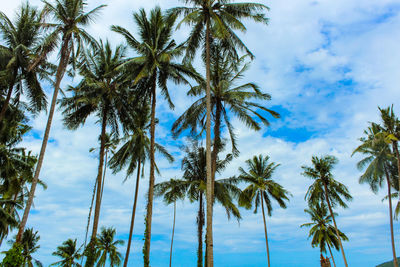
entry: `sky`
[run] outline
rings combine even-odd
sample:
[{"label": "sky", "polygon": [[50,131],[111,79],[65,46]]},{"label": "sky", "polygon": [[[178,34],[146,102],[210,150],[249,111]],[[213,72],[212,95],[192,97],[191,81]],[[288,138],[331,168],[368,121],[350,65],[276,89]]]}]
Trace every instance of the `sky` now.
[{"label": "sky", "polygon": [[[273,178],[293,194],[286,211],[275,205],[273,213],[267,220],[272,266],[319,266],[319,249],[311,247],[307,229],[298,226],[310,220],[303,211],[307,206],[303,196],[312,181],[301,175],[303,165],[310,165],[312,155],[334,155],[340,160],[333,172],[336,179],[348,186],[353,198],[348,209],[338,209],[337,225],[350,239],[343,243],[349,266],[374,266],[391,259],[387,202],[381,200],[385,194],[384,188],[376,195],[365,185],[359,185],[358,180],[361,173],[355,166],[361,157],[351,155],[369,122],[379,122],[378,107],[393,105],[399,115],[400,39],[400,0],[313,0],[271,1],[258,0],[270,7],[268,27],[246,22],[247,32],[241,36],[256,57],[242,82],[255,82],[273,98],[264,105],[282,114],[280,119],[269,118],[271,125],[258,132],[250,131],[239,121],[232,119],[238,137],[239,157],[235,158],[220,178],[236,175],[247,159],[259,154],[269,155],[272,161],[281,164]],[[84,126],[75,131],[69,131],[63,126],[61,113],[56,112],[40,178],[48,184],[48,190],[38,189],[27,226],[38,230],[41,237],[39,252],[34,256],[46,266],[58,259],[50,254],[67,238],[77,238],[79,243],[83,243],[92,190],[96,176],[98,157],[88,149],[97,146],[100,128],[93,116]],[[227,219],[223,209],[216,204],[214,215],[215,266],[267,266],[262,215],[241,209],[243,219],[239,222]],[[181,177],[180,164],[183,155],[179,148],[184,143],[183,139],[175,140],[171,137],[170,128],[175,119],[182,114],[195,99],[186,96],[187,88],[170,84],[169,89],[176,109],[171,110],[160,95],[156,114],[160,121],[156,131],[157,141],[165,145],[175,157],[175,163],[169,164],[164,158],[156,157],[161,173],[156,182]],[[148,10],[158,4],[164,9],[184,4],[177,0],[88,0],[89,8],[104,3],[108,5],[87,31],[94,36],[110,40],[114,46],[124,41],[110,30],[110,25],[120,25],[136,33],[131,14],[142,7]],[[134,189],[134,179],[128,179],[124,184],[125,172],[114,175],[108,169],[100,220],[100,226],[115,226],[119,238],[127,241]],[[196,266],[196,205],[188,202],[178,202],[174,245],[173,266],[185,267]],[[151,266],[168,266],[173,209],[157,199],[154,204],[151,251]],[[129,266],[141,265],[148,168],[138,190],[140,194]],[[38,154],[46,121],[45,112],[31,120],[32,131],[21,144]],[[2,1],[0,10],[11,18],[22,0]],[[174,34],[176,41],[184,41],[189,29],[183,28]],[[400,247],[400,225],[398,221],[394,222],[396,245]],[[337,266],[344,266],[339,252],[334,252]],[[63,81],[62,87],[79,82],[76,78]],[[30,4],[42,6],[41,1],[31,0]],[[196,67],[201,73],[205,70],[197,62]],[[46,87],[49,99],[52,91],[51,87]],[[124,255],[125,245],[119,249]]]}]

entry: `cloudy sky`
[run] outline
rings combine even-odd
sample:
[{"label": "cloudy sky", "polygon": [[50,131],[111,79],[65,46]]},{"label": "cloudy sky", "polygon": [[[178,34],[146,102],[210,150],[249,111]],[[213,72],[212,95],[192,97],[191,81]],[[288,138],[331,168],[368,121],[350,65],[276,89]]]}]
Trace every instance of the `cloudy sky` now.
[{"label": "cloudy sky", "polygon": [[[269,14],[270,26],[247,23],[248,31],[242,38],[256,56],[244,80],[255,82],[273,96],[266,106],[281,113],[282,119],[271,119],[271,126],[259,132],[248,131],[239,121],[234,121],[241,152],[221,177],[235,175],[239,166],[243,166],[245,160],[260,153],[268,155],[281,166],[277,170],[274,178],[293,194],[287,210],[274,206],[273,217],[267,218],[272,266],[319,266],[319,250],[311,248],[306,229],[300,229],[299,225],[310,220],[302,211],[307,207],[303,197],[311,181],[301,175],[301,166],[310,164],[311,156],[330,154],[338,157],[339,162],[334,171],[335,178],[348,186],[354,199],[346,210],[338,209],[337,225],[351,240],[343,244],[350,266],[374,266],[391,258],[387,204],[381,201],[385,190],[374,196],[367,186],[357,184],[360,173],[355,166],[360,157],[351,155],[369,121],[379,121],[377,109],[395,103],[395,110],[399,112],[400,54],[400,0],[313,0],[271,1],[259,0],[271,8]],[[67,238],[78,238],[78,242],[83,242],[92,189],[96,175],[98,158],[88,150],[96,146],[100,130],[95,118],[91,118],[85,126],[74,132],[69,131],[62,125],[60,113],[56,113],[41,177],[48,185],[47,191],[38,190],[34,208],[29,218],[28,226],[37,229],[41,235],[40,249],[36,256],[46,265],[58,260],[50,254]],[[214,225],[215,266],[266,266],[266,258],[262,216],[242,209],[243,221],[228,220],[223,210],[216,205]],[[121,25],[135,32],[131,15],[141,7],[149,9],[159,4],[163,9],[183,4],[177,0],[89,0],[89,8],[104,3],[108,5],[88,31],[96,37],[107,38],[115,45],[123,40],[109,30],[110,25]],[[123,184],[124,173],[113,175],[108,172],[106,181],[100,225],[116,227],[120,239],[127,240],[134,187],[132,179]],[[170,132],[171,123],[195,100],[185,96],[187,88],[169,85],[176,108],[172,111],[161,99],[157,111],[160,122],[157,129],[157,141],[166,145],[177,161],[172,165],[160,158],[161,176],[157,177],[157,182],[180,176],[180,161],[183,156],[179,149],[183,141],[173,141]],[[196,206],[187,202],[178,204],[174,259],[174,266],[196,266]],[[154,217],[151,262],[153,267],[168,266],[168,257],[173,208],[158,200],[154,203]],[[140,265],[145,212],[144,208],[147,177],[140,184],[140,200],[129,266]],[[38,154],[46,119],[45,113],[31,120],[33,131],[22,144]],[[12,18],[17,6],[21,4],[21,0],[7,1],[3,0],[0,9]],[[181,29],[174,37],[181,42],[187,35],[187,29]],[[335,252],[337,266],[344,266],[339,252]],[[395,221],[396,241],[400,236],[400,224]],[[31,0],[32,5],[42,6],[41,1]],[[78,81],[65,80],[64,86]],[[199,72],[204,70],[199,64]],[[47,88],[50,98],[51,88]]]}]

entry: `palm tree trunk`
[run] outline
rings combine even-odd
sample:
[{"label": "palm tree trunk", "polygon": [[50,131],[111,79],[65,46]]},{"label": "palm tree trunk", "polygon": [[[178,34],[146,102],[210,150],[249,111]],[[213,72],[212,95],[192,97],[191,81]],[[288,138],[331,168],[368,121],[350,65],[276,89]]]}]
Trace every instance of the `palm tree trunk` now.
[{"label": "palm tree trunk", "polygon": [[207,213],[207,230],[206,228],[207,236],[206,253],[207,263],[207,267],[213,267],[213,231],[212,227],[213,211],[213,204],[212,206],[213,198],[212,192],[213,184],[212,186],[211,152],[211,105],[210,82],[210,21],[208,17],[206,24],[206,78],[207,82],[206,95],[206,105],[207,109],[206,122],[206,165],[207,183],[206,187]]},{"label": "palm tree trunk", "polygon": [[385,166],[385,171],[388,189],[389,211],[390,222],[391,240],[393,257],[393,261],[394,267],[398,267],[398,265],[396,253],[394,236],[393,223],[393,214],[392,207],[391,190],[391,186],[390,181],[389,174],[386,168]]},{"label": "palm tree trunk", "polygon": [[[86,247],[87,242],[87,238],[89,230],[90,223],[93,206],[94,200],[96,194],[97,182],[97,178],[96,176],[95,184],[93,188],[91,203],[90,205],[88,219],[86,229],[85,239],[84,246],[82,247]],[[81,266],[83,262],[83,256],[81,260]]]},{"label": "palm tree trunk", "polygon": [[324,192],[328,207],[333,221],[335,227],[336,233],[339,243],[339,244],[343,258],[345,266],[348,267],[347,261],[345,255],[341,240],[337,226],[333,211],[331,205],[327,192],[328,192],[327,186],[324,182]]},{"label": "palm tree trunk", "polygon": [[172,267],[172,255],[173,245],[174,235],[175,227],[176,211],[176,201],[174,201],[174,208],[173,225],[171,241],[170,254],[170,258],[169,267]]},{"label": "palm tree trunk", "polygon": [[151,115],[151,126],[150,133],[151,137],[150,144],[150,176],[149,183],[148,200],[147,207],[146,222],[145,239],[143,253],[144,251],[144,266],[149,267],[150,261],[150,254],[151,232],[152,217],[153,203],[154,192],[155,176],[155,124],[156,102],[156,88],[157,74],[153,72],[152,100]]},{"label": "palm tree trunk", "polygon": [[336,266],[333,254],[332,253],[331,249],[328,243],[327,245],[332,259],[332,261],[334,265],[334,267],[336,267]]},{"label": "palm tree trunk", "polygon": [[215,182],[216,166],[217,159],[220,147],[220,131],[221,123],[220,119],[221,115],[221,108],[220,103],[216,103],[215,123],[214,128],[214,143],[212,155],[212,195],[214,198],[214,186]]},{"label": "palm tree trunk", "polygon": [[8,108],[9,104],[11,98],[14,85],[15,81],[14,83],[13,81],[8,90],[8,92],[6,98],[0,113],[0,123],[4,118],[5,114]]},{"label": "palm tree trunk", "polygon": [[262,211],[264,227],[266,243],[267,256],[268,260],[268,267],[270,267],[270,258],[269,249],[268,240],[267,229],[265,216],[264,205],[263,192],[260,192],[261,202],[262,207]]},{"label": "palm tree trunk", "polygon": [[134,223],[135,219],[135,215],[137,203],[138,194],[140,175],[141,162],[142,161],[138,160],[136,185],[134,197],[134,201],[133,205],[132,212],[130,227],[129,237],[127,247],[126,255],[124,261],[124,267],[127,267],[130,250],[132,237],[133,233]]},{"label": "palm tree trunk", "polygon": [[104,186],[106,173],[107,167],[107,159],[108,149],[105,149],[105,157],[104,168],[102,180],[101,195],[100,200],[100,204],[101,204],[103,196]]},{"label": "palm tree trunk", "polygon": [[[392,143],[393,149],[396,155],[397,161],[398,176],[399,182],[399,188],[400,186],[400,156],[398,148],[397,141],[392,141]],[[399,203],[400,201],[400,193],[399,195]],[[400,187],[399,190],[400,192]]]},{"label": "palm tree trunk", "polygon": [[197,263],[197,267],[203,267],[203,241],[202,236],[203,238],[204,217],[203,197],[203,193],[200,193],[199,200],[199,208],[197,221],[198,227],[198,251],[197,255],[198,255]]},{"label": "palm tree trunk", "polygon": [[28,218],[31,206],[32,206],[34,196],[39,177],[40,172],[43,162],[49,136],[56,105],[57,97],[61,81],[64,75],[66,68],[68,64],[70,53],[71,52],[68,47],[70,39],[70,36],[68,36],[63,38],[63,44],[61,48],[61,56],[58,68],[56,74],[56,81],[49,113],[45,131],[37,164],[34,176],[22,219],[21,221],[16,239],[16,243],[20,243]]},{"label": "palm tree trunk", "polygon": [[101,135],[100,140],[99,163],[98,167],[96,197],[93,225],[91,239],[89,243],[89,250],[85,266],[90,267],[94,266],[95,259],[94,250],[95,241],[97,234],[98,227],[100,215],[101,198],[102,190],[103,165],[104,165],[105,144],[106,130],[107,122],[106,107],[102,115]]}]

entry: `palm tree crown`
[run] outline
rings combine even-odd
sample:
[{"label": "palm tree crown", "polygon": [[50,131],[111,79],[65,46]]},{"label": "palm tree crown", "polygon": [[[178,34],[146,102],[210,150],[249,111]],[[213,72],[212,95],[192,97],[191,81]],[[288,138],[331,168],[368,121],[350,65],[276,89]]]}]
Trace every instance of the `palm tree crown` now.
[{"label": "palm tree crown", "polygon": [[57,247],[57,251],[53,252],[52,255],[62,258],[63,259],[55,263],[51,264],[51,266],[54,265],[62,267],[81,267],[81,265],[77,262],[75,261],[80,259],[82,255],[80,253],[80,248],[77,248],[77,240],[68,239],[62,243],[62,245]]}]

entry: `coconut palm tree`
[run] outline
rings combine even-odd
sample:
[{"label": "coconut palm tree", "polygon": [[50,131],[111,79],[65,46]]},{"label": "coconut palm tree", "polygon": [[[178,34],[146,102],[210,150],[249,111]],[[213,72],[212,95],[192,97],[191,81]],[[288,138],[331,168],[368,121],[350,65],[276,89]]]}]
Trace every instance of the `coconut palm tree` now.
[{"label": "coconut palm tree", "polygon": [[[23,263],[22,267],[34,267],[32,266],[43,267],[42,263],[38,260],[33,258],[32,256],[40,247],[38,244],[39,239],[40,241],[40,236],[38,235],[38,231],[34,231],[33,228],[29,228],[24,231],[21,241],[22,249],[21,254],[23,258]],[[14,241],[9,241],[10,243],[14,243]]]},{"label": "coconut palm tree", "polygon": [[[105,149],[104,158],[104,168],[102,177],[102,181],[100,199],[100,204],[102,201],[105,178],[108,165],[107,166],[109,156],[108,154],[109,152],[113,153],[116,148],[118,141],[110,136],[110,134],[106,133],[105,138],[104,151]],[[86,228],[85,236],[84,247],[86,247],[87,239],[89,230],[92,211],[93,207],[94,199],[96,195],[97,183],[97,178],[96,176],[95,183],[93,189],[90,207],[89,210],[88,220]],[[99,147],[97,148],[92,148],[88,151],[93,152],[96,151],[94,150],[101,148]],[[101,142],[101,136],[99,136],[99,142]],[[83,257],[82,260],[83,262]]]},{"label": "coconut palm tree", "polygon": [[273,162],[269,162],[269,156],[258,155],[246,161],[247,171],[240,167],[239,172],[240,174],[238,178],[249,185],[245,188],[239,198],[239,204],[247,209],[251,209],[254,205],[254,213],[257,213],[259,207],[261,202],[261,209],[263,217],[264,229],[266,242],[266,246],[268,262],[268,266],[270,266],[270,260],[268,238],[265,214],[264,202],[268,212],[268,216],[272,216],[272,199],[276,201],[282,209],[287,207],[286,201],[289,201],[290,193],[286,190],[278,183],[273,180],[272,176],[277,167],[280,165]]},{"label": "coconut palm tree", "polygon": [[[361,176],[359,180],[360,183],[366,183],[370,185],[371,190],[375,193],[383,186],[385,179],[387,184],[388,196],[392,196],[391,189],[391,165],[396,161],[396,157],[390,149],[389,144],[385,140],[385,134],[377,123],[371,123],[370,127],[364,131],[365,136],[359,139],[363,143],[355,149],[352,155],[359,153],[366,157],[359,161],[357,165],[358,169],[366,171]],[[394,267],[398,267],[395,245],[393,225],[393,216],[392,201],[391,197],[388,197],[389,207],[389,214],[393,259]]]},{"label": "coconut palm tree", "polygon": [[[384,133],[386,142],[391,144],[393,153],[395,156],[397,160],[397,170],[399,185],[400,183],[400,156],[398,146],[398,142],[400,139],[400,122],[399,118],[395,115],[393,105],[385,109],[383,109],[379,107],[378,108],[380,112],[382,122],[381,131]],[[400,197],[399,199],[399,204],[400,202]]]},{"label": "coconut palm tree", "polygon": [[341,251],[345,265],[347,267],[347,262],[341,240],[339,231],[336,222],[333,209],[336,205],[346,208],[348,207],[344,200],[349,201],[353,198],[345,185],[335,180],[331,172],[334,166],[339,161],[333,156],[328,155],[320,158],[316,156],[312,156],[312,167],[302,166],[303,171],[304,169],[303,175],[314,180],[313,184],[308,189],[306,193],[305,199],[307,199],[310,207],[318,203],[325,203],[329,209],[335,228]]},{"label": "coconut palm tree", "polygon": [[18,103],[21,95],[24,95],[30,102],[30,110],[34,112],[38,112],[46,108],[47,103],[45,94],[38,80],[48,78],[45,68],[48,63],[44,62],[35,69],[29,69],[36,54],[42,38],[43,31],[41,25],[44,18],[43,14],[37,8],[31,7],[27,1],[26,3],[22,4],[17,12],[14,22],[7,17],[3,12],[0,12],[0,33],[6,46],[0,45],[0,55],[2,61],[5,65],[0,72],[0,78],[5,81],[4,88],[5,98],[0,113],[0,121],[3,120],[13,95],[15,94],[14,102]]},{"label": "coconut palm tree", "polygon": [[53,18],[53,22],[44,24],[47,28],[51,29],[51,33],[46,38],[41,46],[39,55],[33,64],[29,67],[32,70],[45,62],[48,55],[57,45],[60,41],[59,62],[55,77],[54,90],[47,121],[46,127],[36,168],[28,199],[25,208],[17,236],[16,241],[20,241],[26,224],[28,219],[30,208],[31,208],[43,161],[48,140],[56,104],[59,88],[69,62],[74,62],[75,56],[75,50],[79,51],[84,42],[94,43],[93,39],[83,28],[91,23],[100,10],[104,5],[99,6],[86,13],[85,8],[87,4],[85,0],[56,0],[55,5],[45,1],[45,12],[50,14]]},{"label": "coconut palm tree", "polygon": [[121,254],[118,250],[117,246],[125,244],[123,240],[115,240],[116,231],[113,227],[108,228],[102,227],[100,233],[97,238],[97,244],[96,248],[98,256],[98,261],[96,267],[105,267],[108,259],[110,265],[106,265],[112,267],[116,266],[120,266],[122,258]]},{"label": "coconut palm tree", "polygon": [[80,253],[80,248],[77,248],[77,240],[69,239],[62,243],[62,245],[58,246],[56,251],[51,254],[54,256],[56,256],[61,258],[63,260],[61,260],[50,265],[50,266],[71,267],[82,267],[80,266],[82,265],[77,262],[82,256]]},{"label": "coconut palm tree", "polygon": [[217,39],[221,40],[222,48],[229,51],[233,58],[237,58],[236,48],[243,50],[248,54],[252,55],[249,50],[236,34],[235,29],[245,33],[246,28],[241,21],[243,19],[250,19],[256,22],[267,24],[268,21],[264,13],[268,9],[265,5],[253,3],[234,3],[230,0],[216,1],[218,0],[183,0],[183,2],[190,5],[190,7],[176,7],[169,10],[169,12],[178,16],[183,16],[182,21],[178,24],[178,28],[183,24],[187,24],[192,28],[187,43],[186,57],[190,60],[194,58],[196,51],[199,47],[203,47],[206,70],[206,134],[207,170],[208,187],[207,204],[207,267],[213,267],[213,247],[212,224],[212,213],[213,193],[211,157],[211,61],[210,56],[212,39]]},{"label": "coconut palm tree", "polygon": [[147,15],[144,9],[140,9],[139,12],[133,14],[134,21],[138,29],[140,39],[136,39],[128,30],[119,26],[112,26],[112,30],[122,35],[128,44],[138,55],[124,64],[124,66],[133,76],[135,83],[145,80],[149,81],[148,86],[143,87],[140,96],[151,100],[151,116],[150,139],[150,173],[146,220],[145,240],[144,245],[144,260],[145,266],[149,266],[149,262],[153,205],[155,177],[155,132],[156,92],[158,87],[172,109],[173,105],[168,92],[167,81],[170,80],[177,84],[180,83],[187,84],[190,82],[184,77],[199,78],[195,71],[191,66],[180,64],[176,62],[177,58],[182,55],[184,48],[182,45],[177,46],[175,42],[171,37],[176,17],[175,15],[167,15],[163,14],[160,8],[156,7]]},{"label": "coconut palm tree", "polygon": [[[129,235],[125,259],[124,260],[124,267],[126,267],[128,263],[135,219],[139,186],[139,181],[141,174],[141,168],[143,169],[146,162],[150,157],[150,140],[149,136],[150,122],[150,110],[149,106],[145,104],[137,110],[128,114],[129,118],[124,121],[123,124],[125,135],[120,141],[123,143],[119,150],[115,152],[113,156],[110,160],[110,167],[114,173],[120,172],[124,168],[126,167],[126,177],[125,181],[132,175],[136,168],[137,172],[135,190],[132,211]],[[156,152],[165,157],[168,161],[172,163],[174,159],[161,144],[155,143]],[[157,164],[154,168],[158,171]]]},{"label": "coconut palm tree", "polygon": [[[28,133],[31,128],[27,124],[27,119],[20,107],[10,104],[6,113],[7,117],[0,122],[0,199],[1,197],[0,206],[2,216],[0,216],[2,219],[0,230],[0,245],[3,239],[7,236],[10,230],[19,225],[15,224],[20,221],[17,209],[22,209],[28,192],[27,185],[32,182],[33,178],[34,167],[36,163],[36,157],[32,155],[30,151],[26,152],[25,148],[19,146],[24,135]],[[46,188],[45,184],[40,181],[38,182]]]},{"label": "coconut palm tree", "polygon": [[[103,171],[105,154],[106,134],[107,129],[109,126],[117,137],[118,135],[120,118],[130,112],[128,95],[129,96],[130,81],[126,79],[126,74],[118,69],[125,61],[124,46],[117,46],[114,51],[108,41],[104,43],[101,41],[96,49],[90,52],[83,58],[79,68],[79,72],[83,77],[82,81],[75,87],[69,87],[68,91],[72,93],[72,97],[66,97],[60,101],[63,112],[65,125],[70,129],[76,129],[85,123],[87,118],[93,114],[97,116],[101,125],[99,160],[97,179],[96,199],[91,240],[88,246],[93,248],[93,242],[96,237],[98,226],[100,213]],[[89,257],[85,265],[92,266],[93,262],[93,257]]]},{"label": "coconut palm tree", "polygon": [[[261,92],[260,88],[254,83],[247,83],[238,85],[239,80],[243,78],[245,71],[250,67],[249,62],[246,62],[246,56],[240,58],[238,62],[232,62],[227,54],[221,52],[216,44],[212,44],[211,57],[213,63],[211,65],[211,107],[214,124],[214,142],[212,154],[212,170],[215,169],[218,151],[221,146],[221,129],[224,125],[228,130],[230,136],[232,147],[232,153],[236,156],[239,152],[237,148],[234,130],[231,121],[230,114],[234,115],[248,127],[253,130],[259,131],[262,128],[259,121],[267,127],[270,123],[261,112],[267,112],[276,118],[280,115],[255,101],[261,101],[270,100],[270,95]],[[199,132],[196,128],[200,128],[200,133],[203,133],[206,113],[206,87],[204,83],[200,85],[192,88],[188,93],[189,96],[202,97],[196,101],[177,119],[173,125],[172,130],[176,137],[186,129],[190,129],[192,134]],[[216,172],[212,171],[212,179],[214,182]]]},{"label": "coconut palm tree", "polygon": [[[175,179],[157,184],[155,187],[155,192],[157,196],[164,196],[164,200],[168,201],[169,199],[176,200],[182,198],[183,196],[188,198],[190,202],[198,202],[199,206],[197,218],[198,242],[198,257],[197,266],[203,266],[203,229],[205,221],[204,214],[204,196],[206,193],[206,153],[205,148],[199,146],[197,142],[193,141],[191,145],[184,148],[186,155],[182,161],[182,167],[183,175],[182,179]],[[228,218],[232,215],[239,220],[241,217],[239,210],[233,202],[240,194],[240,189],[236,185],[238,179],[232,178],[219,179],[215,181],[215,199],[226,211]],[[221,173],[226,167],[233,157],[229,155],[223,160],[217,160],[217,173]]]},{"label": "coconut palm tree", "polygon": [[[339,251],[339,242],[337,238],[335,228],[331,225],[332,221],[332,217],[328,213],[328,208],[324,205],[316,204],[315,206],[303,211],[309,215],[310,215],[312,222],[303,224],[299,227],[310,227],[309,234],[308,238],[312,237],[311,243],[312,247],[319,247],[321,253],[327,253],[326,248],[327,246],[334,265],[336,267],[336,264],[331,250],[331,246],[332,247]],[[348,240],[347,236],[339,230],[339,233],[342,240]],[[335,216],[338,215],[334,212]]]},{"label": "coconut palm tree", "polygon": [[[170,179],[169,181],[164,182],[161,184],[156,184],[155,186],[155,190],[156,196],[163,196],[164,203],[168,205],[172,204],[174,205],[173,218],[172,234],[171,239],[170,252],[169,267],[173,266],[172,265],[172,259],[173,245],[175,229],[176,213],[176,201],[184,198],[186,192],[182,190],[182,181],[174,179]],[[159,187],[163,189],[165,189],[160,191]]]}]

